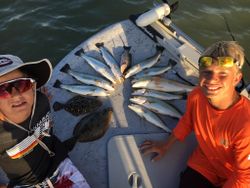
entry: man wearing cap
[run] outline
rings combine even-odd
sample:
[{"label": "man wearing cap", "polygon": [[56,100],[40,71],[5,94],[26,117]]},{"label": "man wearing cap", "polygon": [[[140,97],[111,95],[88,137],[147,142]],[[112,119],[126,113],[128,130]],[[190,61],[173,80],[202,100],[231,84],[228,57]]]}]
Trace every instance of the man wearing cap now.
[{"label": "man wearing cap", "polygon": [[197,139],[198,145],[189,159],[187,165],[187,169],[182,173],[179,188],[213,188],[217,187],[230,188],[250,188],[250,101],[245,97],[240,95],[235,88],[242,78],[242,74],[241,69],[244,62],[244,53],[242,47],[234,41],[220,41],[213,44],[204,51],[199,60],[199,85],[188,96],[186,111],[173,131],[167,141],[160,142],[150,141],[145,141],[140,148],[143,154],[155,153],[158,155],[152,160],[158,160],[164,156],[168,150],[177,140],[182,141],[193,131]]},{"label": "man wearing cap", "polygon": [[3,184],[0,187],[14,187],[18,188],[31,187],[64,187],[89,188],[88,184],[82,175],[72,163],[67,155],[67,150],[57,137],[52,133],[52,124],[49,101],[46,96],[37,90],[47,82],[50,78],[52,70],[51,63],[46,59],[34,62],[23,63],[21,59],[12,55],[0,55],[0,165],[10,180],[7,186]]}]

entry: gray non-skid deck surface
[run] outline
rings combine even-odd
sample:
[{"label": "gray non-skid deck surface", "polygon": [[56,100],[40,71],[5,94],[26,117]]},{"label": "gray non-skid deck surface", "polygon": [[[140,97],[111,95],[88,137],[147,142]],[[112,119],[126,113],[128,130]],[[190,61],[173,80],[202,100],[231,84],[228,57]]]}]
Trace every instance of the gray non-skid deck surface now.
[{"label": "gray non-skid deck surface", "polygon": [[[129,109],[128,110],[129,99],[132,91],[130,79],[127,79],[123,84],[117,87],[113,95],[109,97],[103,97],[99,98],[103,101],[103,106],[100,108],[111,107],[113,108],[113,114],[109,129],[105,135],[100,139],[96,141],[88,143],[79,143],[70,154],[70,157],[74,163],[84,175],[91,186],[95,188],[103,188],[108,187],[108,164],[107,144],[112,137],[118,135],[123,135],[153,133],[160,133],[164,132],[160,129],[142,119]],[[67,62],[73,70],[81,71],[89,74],[98,75],[83,59],[74,55],[74,54],[78,49],[83,48],[86,53],[99,59],[102,59],[96,47],[95,48],[95,43],[100,42],[104,42],[105,46],[113,53],[117,61],[120,61],[120,56],[123,50],[123,42],[125,45],[132,46],[131,51],[133,58],[133,65],[144,59],[153,55],[156,51],[156,44],[145,35],[129,21],[126,21],[116,24],[99,33],[81,44],[64,58],[56,67],[53,73],[51,80],[48,85],[49,90],[53,96],[51,103],[52,105],[55,101],[64,102],[75,95],[65,90],[51,87],[57,78],[63,83],[79,83],[70,76],[59,71]],[[55,125],[54,132],[62,140],[69,138],[72,134],[73,128],[82,117],[75,117],[63,110],[53,113]],[[166,116],[160,116],[165,121],[166,125],[172,128],[176,125],[177,120]],[[158,66],[162,66],[166,65],[170,56],[165,49]],[[185,108],[185,101],[182,100],[174,102],[179,108],[183,112]],[[113,165],[111,161],[109,165]]]},{"label": "gray non-skid deck surface", "polygon": [[140,181],[139,185],[144,188],[165,188],[178,187],[180,174],[182,170],[184,170],[186,165],[186,161],[188,157],[191,153],[190,147],[187,145],[192,145],[194,141],[192,135],[188,138],[186,143],[177,143],[170,149],[168,154],[163,157],[160,161],[154,162],[150,162],[152,155],[148,156],[142,156],[137,146],[141,144],[145,140],[149,139],[158,140],[164,140],[168,138],[168,134],[164,133],[159,133],[155,134],[142,134],[130,135],[116,136],[111,139],[108,144],[108,154],[109,176],[109,188],[128,188],[132,186],[129,183],[130,177],[134,172],[140,177],[139,181]]}]

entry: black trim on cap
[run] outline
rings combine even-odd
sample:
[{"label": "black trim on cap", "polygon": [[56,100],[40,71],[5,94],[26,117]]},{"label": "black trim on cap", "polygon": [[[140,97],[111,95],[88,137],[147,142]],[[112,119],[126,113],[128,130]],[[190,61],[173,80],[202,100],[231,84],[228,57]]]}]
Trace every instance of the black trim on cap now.
[{"label": "black trim on cap", "polygon": [[20,70],[25,72],[26,73],[32,78],[36,80],[37,84],[37,88],[39,88],[45,84],[46,84],[49,79],[51,74],[51,70],[50,67],[46,61],[42,61],[42,62],[35,64],[28,64],[23,66],[19,68]]}]

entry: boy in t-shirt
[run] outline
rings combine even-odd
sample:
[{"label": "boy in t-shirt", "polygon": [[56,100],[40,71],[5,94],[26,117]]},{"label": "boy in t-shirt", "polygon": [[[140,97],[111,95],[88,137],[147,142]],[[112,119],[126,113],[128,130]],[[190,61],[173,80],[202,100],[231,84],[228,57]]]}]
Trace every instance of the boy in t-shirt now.
[{"label": "boy in t-shirt", "polygon": [[199,59],[199,86],[194,89],[188,96],[186,111],[167,141],[162,142],[146,141],[142,144],[141,149],[144,154],[155,153],[159,154],[153,160],[158,160],[165,155],[172,144],[178,140],[183,141],[193,130],[198,141],[198,145],[188,160],[188,167],[181,176],[180,188],[186,188],[190,187],[201,188],[211,188],[215,187],[232,188],[250,188],[250,101],[245,97],[240,95],[235,88],[242,78],[242,68],[244,61],[244,53],[242,48],[236,41],[220,41],[213,44],[204,51]]}]

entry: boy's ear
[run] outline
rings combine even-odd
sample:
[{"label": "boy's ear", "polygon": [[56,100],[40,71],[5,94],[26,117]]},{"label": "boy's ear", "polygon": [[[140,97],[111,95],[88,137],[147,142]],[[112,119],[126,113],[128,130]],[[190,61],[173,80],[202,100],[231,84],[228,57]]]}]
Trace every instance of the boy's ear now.
[{"label": "boy's ear", "polygon": [[235,86],[239,84],[242,78],[243,77],[242,72],[238,72],[236,75],[235,80],[234,86],[235,84]]},{"label": "boy's ear", "polygon": [[0,112],[0,120],[3,121],[5,120],[3,119],[5,119],[3,114]]}]

